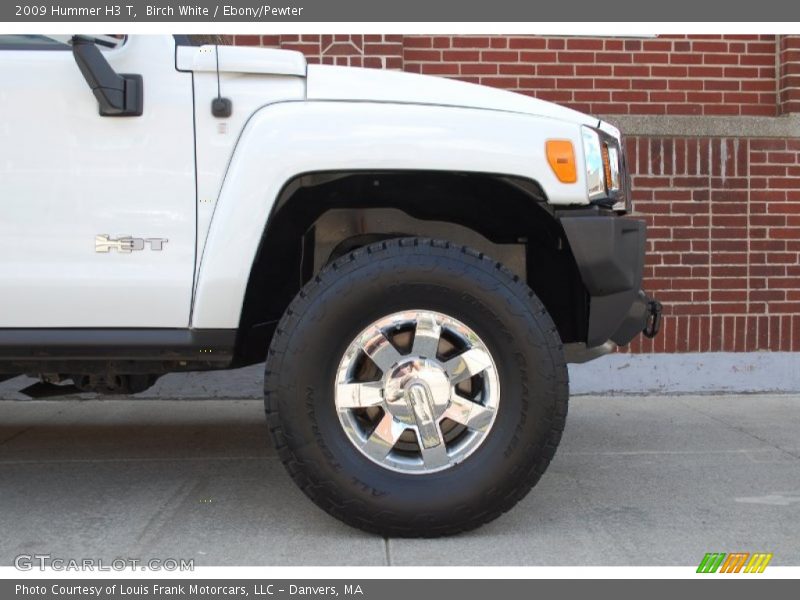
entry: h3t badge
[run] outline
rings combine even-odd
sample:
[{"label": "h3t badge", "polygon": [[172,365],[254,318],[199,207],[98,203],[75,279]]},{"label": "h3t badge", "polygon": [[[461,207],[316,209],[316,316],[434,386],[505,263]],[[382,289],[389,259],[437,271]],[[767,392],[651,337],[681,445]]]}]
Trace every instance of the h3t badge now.
[{"label": "h3t badge", "polygon": [[125,235],[113,238],[106,234],[98,234],[95,238],[95,251],[98,253],[108,253],[112,250],[122,253],[130,253],[136,251],[141,251],[148,247],[152,251],[162,251],[169,239],[163,238],[141,238]]}]

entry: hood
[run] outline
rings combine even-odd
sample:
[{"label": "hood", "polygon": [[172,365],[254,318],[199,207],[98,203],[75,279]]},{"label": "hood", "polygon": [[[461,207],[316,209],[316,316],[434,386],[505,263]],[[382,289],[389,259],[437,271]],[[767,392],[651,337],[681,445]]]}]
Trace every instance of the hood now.
[{"label": "hood", "polygon": [[307,65],[307,99],[312,100],[341,100],[427,104],[515,112],[562,120],[578,124],[597,126],[599,119],[559,105],[520,94],[445,78],[420,75],[403,72],[319,65]]},{"label": "hood", "polygon": [[205,45],[201,47],[178,47],[176,60],[178,69],[199,72],[215,72],[218,66],[220,72],[306,77],[307,99],[312,100],[340,100],[423,104],[515,112],[556,119],[577,124],[598,126],[598,118],[552,103],[520,94],[451,79],[394,71],[321,65],[308,65],[302,52],[254,47]]}]

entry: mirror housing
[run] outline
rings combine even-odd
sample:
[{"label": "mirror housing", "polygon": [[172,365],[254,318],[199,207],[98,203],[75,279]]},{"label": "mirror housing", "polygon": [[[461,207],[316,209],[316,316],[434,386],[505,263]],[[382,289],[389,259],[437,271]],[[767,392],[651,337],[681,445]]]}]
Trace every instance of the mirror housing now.
[{"label": "mirror housing", "polygon": [[99,103],[99,113],[103,116],[140,116],[143,112],[143,81],[141,75],[127,74],[117,74],[97,47],[94,39],[82,36],[75,36],[71,39],[73,56],[86,81]]}]

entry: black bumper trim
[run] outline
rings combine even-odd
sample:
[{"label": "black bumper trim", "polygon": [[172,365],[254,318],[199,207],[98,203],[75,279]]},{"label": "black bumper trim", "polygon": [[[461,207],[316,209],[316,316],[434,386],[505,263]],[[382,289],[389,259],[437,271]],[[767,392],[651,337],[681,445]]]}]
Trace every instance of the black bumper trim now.
[{"label": "black bumper trim", "polygon": [[574,256],[585,288],[589,296],[589,314],[586,346],[590,348],[601,345],[610,340],[619,345],[624,345],[649,326],[653,334],[657,333],[657,323],[650,306],[652,301],[641,289],[643,273],[646,235],[646,227],[642,221],[612,215],[582,214],[574,217],[568,213],[562,213],[559,218]]}]

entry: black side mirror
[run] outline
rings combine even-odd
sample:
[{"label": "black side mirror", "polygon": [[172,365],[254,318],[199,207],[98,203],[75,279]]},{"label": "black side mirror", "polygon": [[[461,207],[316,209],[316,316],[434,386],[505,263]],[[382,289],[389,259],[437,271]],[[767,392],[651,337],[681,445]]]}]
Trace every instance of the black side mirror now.
[{"label": "black side mirror", "polygon": [[73,36],[72,41],[72,50],[73,56],[81,72],[99,103],[99,111],[101,116],[140,116],[143,112],[143,81],[141,75],[125,74],[117,74],[97,47],[94,39],[82,36]]}]

